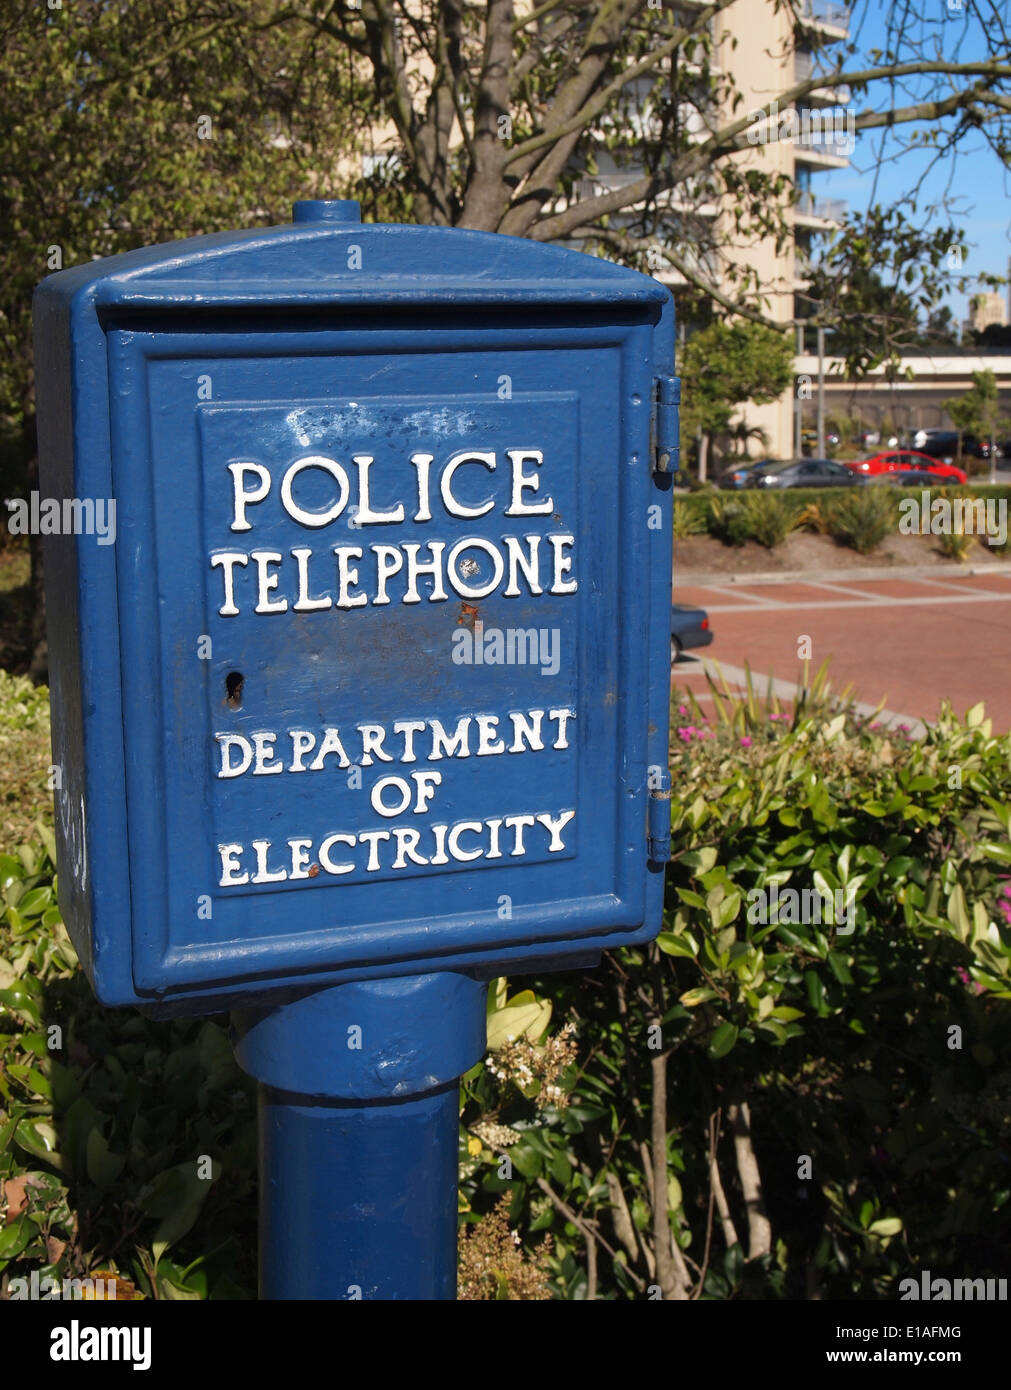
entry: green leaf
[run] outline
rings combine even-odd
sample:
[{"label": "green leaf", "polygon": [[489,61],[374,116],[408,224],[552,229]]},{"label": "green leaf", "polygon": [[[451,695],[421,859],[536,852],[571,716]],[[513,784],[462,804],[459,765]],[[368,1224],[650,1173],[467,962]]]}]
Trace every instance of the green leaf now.
[{"label": "green leaf", "polygon": [[840,885],[845,887],[848,879],[853,845],[847,843],[843,850],[837,858],[837,873]]},{"label": "green leaf", "polygon": [[964,892],[960,884],[956,884],[949,896],[947,902],[948,919],[955,926],[962,941],[967,942],[971,938],[972,926],[967,907]]},{"label": "green leaf", "polygon": [[720,927],[724,928],[734,921],[738,915],[742,901],[740,892],[736,889],[732,889],[720,903],[718,911],[718,922]]},{"label": "green leaf", "polygon": [[28,1218],[27,1213],[23,1213],[9,1224],[0,1228],[0,1261],[7,1261],[17,1258],[37,1233],[37,1228]]},{"label": "green leaf", "polygon": [[760,1021],[757,1026],[762,1029],[773,1034],[778,1043],[783,1043],[788,1039],[789,1035],[785,1026],[780,1022],[770,1017],[770,1018]]},{"label": "green leaf", "polygon": [[505,1042],[525,1037],[532,1042],[538,1042],[549,1024],[552,1007],[549,1000],[535,1002],[509,1006],[495,1011],[487,1019],[487,1048],[493,1050],[502,1046]]},{"label": "green leaf", "polygon": [[[736,929],[731,926],[720,932],[716,939],[716,948],[720,957],[729,952],[736,942]],[[745,942],[744,948],[746,951],[747,947]]]},{"label": "green leaf", "polygon": [[716,865],[719,850],[715,847],[709,846],[700,849],[686,852],[678,857],[678,862],[697,871],[696,876],[709,872]]},{"label": "green leaf", "polygon": [[163,1276],[159,1270],[157,1280],[160,1296],[167,1301],[199,1301],[205,1296],[198,1290],[191,1290]]},{"label": "green leaf", "polygon": [[853,978],[845,958],[838,951],[830,950],[827,957],[828,963],[837,980],[842,984],[847,985],[853,984]]},{"label": "green leaf", "polygon": [[0,889],[6,889],[11,883],[24,879],[25,871],[19,860],[5,853],[0,855]]},{"label": "green leaf", "polygon": [[881,1218],[873,1223],[867,1228],[871,1234],[883,1237],[892,1237],[900,1233],[904,1227],[901,1219],[897,1217]]},{"label": "green leaf", "polygon": [[739,1032],[738,1027],[726,1021],[716,1029],[710,1042],[708,1051],[713,1058],[720,1058],[726,1055],[734,1046],[738,1038]]},{"label": "green leaf", "polygon": [[679,1002],[687,1008],[693,1008],[703,1003],[718,997],[717,991],[707,986],[693,988],[680,995]]},{"label": "green leaf", "polygon": [[112,1185],[122,1172],[126,1161],[125,1157],[111,1152],[101,1130],[96,1127],[89,1132],[86,1145],[86,1169],[89,1179],[99,1188],[104,1190]]},{"label": "green leaf", "polygon": [[1011,865],[1011,846],[988,842],[983,842],[976,847],[986,857],[995,859],[999,862]]},{"label": "green leaf", "polygon": [[697,955],[698,949],[693,937],[688,933],[677,935],[663,931],[656,938],[657,944],[661,951],[669,955],[694,959]]},{"label": "green leaf", "polygon": [[550,1161],[549,1169],[552,1176],[563,1191],[567,1190],[572,1178],[572,1168],[564,1154],[557,1152]]},{"label": "green leaf", "polygon": [[45,909],[52,905],[52,890],[48,888],[36,888],[29,891],[19,900],[18,909],[21,916],[27,918],[41,914]]},{"label": "green leaf", "polygon": [[823,1013],[825,1000],[824,995],[824,988],[820,976],[813,970],[804,971],[804,981],[808,998],[811,1005],[820,1015]]},{"label": "green leaf", "polygon": [[0,1005],[27,1016],[37,1027],[41,1022],[41,1016],[39,1004],[29,992],[24,982],[20,981],[8,989],[0,989]]},{"label": "green leaf", "polygon": [[22,1119],[18,1124],[14,1137],[14,1143],[34,1157],[44,1160],[61,1171],[64,1165],[64,1160],[56,1148],[57,1136],[54,1126],[47,1121]]},{"label": "green leaf", "polygon": [[18,1118],[12,1118],[0,1126],[0,1156],[6,1151],[19,1122]]},{"label": "green leaf", "polygon": [[692,890],[679,887],[676,889],[679,897],[686,905],[705,910],[706,904],[702,896],[698,893]]},{"label": "green leaf", "polygon": [[542,1168],[543,1160],[542,1155],[535,1150],[532,1145],[525,1141],[521,1141],[509,1148],[509,1156],[514,1169],[520,1173],[523,1177],[531,1180],[539,1176]]},{"label": "green leaf", "polygon": [[46,1100],[51,1100],[52,1094],[50,1083],[47,1077],[36,1068],[21,1064],[12,1064],[6,1068],[9,1074],[14,1077],[32,1094]]},{"label": "green leaf", "polygon": [[[152,1249],[156,1267],[164,1251],[192,1228],[213,1181],[220,1173],[219,1165],[212,1163],[212,1176],[206,1179],[199,1176],[197,1163],[191,1160],[162,1172],[142,1195],[140,1205],[146,1215],[161,1218],[152,1241]],[[294,1175],[290,1175],[290,1180],[297,1181]]]}]

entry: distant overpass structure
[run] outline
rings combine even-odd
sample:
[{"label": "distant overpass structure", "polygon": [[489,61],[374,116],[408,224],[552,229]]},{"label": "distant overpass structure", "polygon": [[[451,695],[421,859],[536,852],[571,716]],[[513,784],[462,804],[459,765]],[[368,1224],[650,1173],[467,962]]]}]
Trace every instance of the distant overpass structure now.
[{"label": "distant overpass structure", "polygon": [[[823,361],[825,416],[842,413],[860,418],[866,428],[877,428],[887,421],[900,431],[922,428],[954,428],[942,404],[945,399],[962,394],[973,386],[972,372],[990,369],[997,379],[1001,414],[1011,420],[1011,349],[987,350],[941,350],[902,357],[897,380],[887,380],[884,366],[857,380],[846,376],[843,359],[826,355]],[[813,425],[817,408],[819,362],[816,355],[804,354],[795,357],[794,369],[805,429]]]}]

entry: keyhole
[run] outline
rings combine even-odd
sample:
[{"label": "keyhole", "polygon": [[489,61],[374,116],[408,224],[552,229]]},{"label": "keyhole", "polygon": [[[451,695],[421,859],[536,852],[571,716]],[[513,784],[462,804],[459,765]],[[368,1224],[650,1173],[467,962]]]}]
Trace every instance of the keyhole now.
[{"label": "keyhole", "polygon": [[244,677],[242,673],[234,671],[228,674],[225,679],[226,693],[225,703],[233,709],[239,710],[242,705],[242,697],[244,681]]}]

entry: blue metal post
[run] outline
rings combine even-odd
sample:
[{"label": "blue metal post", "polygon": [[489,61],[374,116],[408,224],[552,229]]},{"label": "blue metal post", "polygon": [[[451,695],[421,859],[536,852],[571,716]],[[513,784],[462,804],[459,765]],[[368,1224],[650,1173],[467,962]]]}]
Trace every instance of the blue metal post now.
[{"label": "blue metal post", "polygon": [[233,1015],[239,1064],[260,1081],[260,1295],[266,1299],[454,1299],[456,1288],[458,1077],[484,1054],[486,986],[463,975],[447,972],[417,977],[347,984],[311,993],[274,1007],[240,1010]]}]

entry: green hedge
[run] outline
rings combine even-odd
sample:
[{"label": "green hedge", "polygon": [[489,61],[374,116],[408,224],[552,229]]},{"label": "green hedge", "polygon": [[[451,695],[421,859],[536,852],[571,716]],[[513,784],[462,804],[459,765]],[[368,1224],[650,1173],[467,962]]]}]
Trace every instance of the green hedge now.
[{"label": "green hedge", "polygon": [[[463,1291],[472,1298],[562,1298],[895,1298],[905,1276],[1008,1277],[1011,1182],[1006,1155],[1011,1089],[1004,1064],[1011,1042],[1011,735],[995,736],[979,707],[960,719],[946,708],[922,741],[880,726],[836,700],[820,672],[794,706],[713,686],[709,715],[690,696],[673,696],[672,843],[664,927],[657,944],[608,956],[598,970],[492,987],[488,1055],[462,1080],[460,1153]],[[59,1278],[115,1272],[123,1294],[176,1299],[251,1297],[255,1289],[255,1129],[253,1087],[235,1065],[222,1020],[155,1021],[95,1004],[55,908],[51,832],[40,824],[32,843],[0,858],[0,1296],[33,1271]],[[840,891],[844,920],[760,916],[774,885],[779,896]]]},{"label": "green hedge", "polygon": [[[899,531],[900,503],[912,497],[918,500],[921,489],[874,486],[864,488],[798,489],[775,490],[749,489],[734,490],[702,489],[674,497],[674,541],[706,533],[728,545],[739,546],[752,539],[769,549],[777,548],[794,529],[832,535],[838,543],[865,554],[875,550],[888,535]],[[952,498],[961,497],[1004,499],[1011,510],[1011,486],[968,488],[957,486],[925,489],[934,497]],[[985,544],[979,537],[971,535],[964,538],[936,537],[942,549],[954,559],[966,558],[974,545]]]},{"label": "green hedge", "polygon": [[[508,1191],[511,1221],[530,1245],[541,1230],[552,1236],[555,1285],[562,1297],[682,1297],[897,1298],[900,1280],[929,1267],[935,1276],[1007,1277],[1011,1196],[1006,1141],[1011,1089],[1005,1063],[1011,1038],[1011,735],[995,736],[979,707],[960,720],[946,708],[922,741],[882,728],[835,701],[821,675],[795,708],[714,688],[716,716],[709,719],[689,697],[676,697],[672,847],[664,931],[653,947],[619,952],[594,974],[546,978],[535,985],[578,1030],[579,1066],[569,1074],[570,1103],[535,1116],[483,1077],[470,1082],[473,1107],[516,1131],[464,1184],[472,1206]],[[755,908],[775,883],[779,893],[841,890],[855,920],[763,922]],[[677,1244],[668,1269],[655,1258],[668,1230]],[[657,1113],[667,1137],[661,1154],[653,1141]],[[511,1154],[511,1180],[494,1166]]]}]

